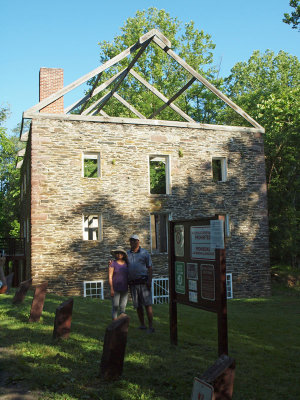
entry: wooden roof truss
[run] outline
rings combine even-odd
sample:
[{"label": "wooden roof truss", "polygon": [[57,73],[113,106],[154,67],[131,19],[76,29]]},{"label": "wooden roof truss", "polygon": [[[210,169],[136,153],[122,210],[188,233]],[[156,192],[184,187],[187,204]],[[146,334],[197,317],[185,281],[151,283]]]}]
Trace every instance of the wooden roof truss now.
[{"label": "wooden roof truss", "polygon": [[[82,84],[97,76],[94,83],[89,93],[68,107],[63,111],[67,114],[79,109],[79,114],[83,116],[95,116],[99,114],[107,119],[110,118],[102,109],[112,97],[121,103],[140,119],[145,120],[151,120],[155,117],[168,106],[186,121],[194,124],[196,123],[193,119],[177,106],[173,102],[196,81],[200,82],[246,120],[255,128],[264,133],[264,129],[259,124],[237,105],[221,92],[190,66],[172,50],[170,41],[160,32],[155,28],[139,38],[137,42],[100,66],[40,102],[23,113],[23,118],[32,118],[42,109]],[[134,65],[151,42],[153,42],[172,58],[191,75],[191,79],[176,93],[169,99],[148,82],[133,69]],[[147,117],[142,114],[117,93],[118,89],[129,73],[161,100],[164,104]],[[103,72],[121,61],[138,50],[138,51],[129,64],[128,67],[119,72],[98,86],[101,76]],[[90,105],[90,100],[109,87],[111,87],[110,91],[94,102]]]}]

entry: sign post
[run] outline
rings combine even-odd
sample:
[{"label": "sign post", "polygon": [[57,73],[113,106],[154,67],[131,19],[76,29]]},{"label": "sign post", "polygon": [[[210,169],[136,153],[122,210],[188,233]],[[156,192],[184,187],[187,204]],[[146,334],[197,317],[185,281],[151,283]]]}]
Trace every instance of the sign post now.
[{"label": "sign post", "polygon": [[186,220],[170,221],[169,228],[169,265],[170,287],[170,337],[171,343],[177,345],[177,303],[188,305],[208,311],[213,312],[217,314],[218,327],[218,355],[228,354],[227,313],[226,288],[226,267],[225,254],[223,216],[216,216],[211,218],[204,218],[193,220]]}]

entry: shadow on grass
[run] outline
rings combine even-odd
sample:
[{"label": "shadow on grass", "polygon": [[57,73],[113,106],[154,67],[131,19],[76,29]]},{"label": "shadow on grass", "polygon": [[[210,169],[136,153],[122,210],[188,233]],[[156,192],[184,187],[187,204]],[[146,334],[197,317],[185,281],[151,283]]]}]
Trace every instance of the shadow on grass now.
[{"label": "shadow on grass", "polygon": [[[28,297],[22,305],[16,307],[11,304],[11,299],[5,297],[0,306],[4,313],[0,316],[2,328],[0,332],[1,344],[8,351],[1,352],[1,363],[9,373],[10,381],[23,382],[44,393],[42,399],[101,399],[105,400],[118,399],[170,399],[183,400],[190,396],[194,376],[200,376],[217,359],[217,320],[215,314],[185,306],[178,305],[178,346],[170,345],[169,334],[168,305],[154,306],[154,321],[156,332],[151,335],[138,329],[137,314],[130,303],[127,308],[130,321],[123,374],[120,380],[115,382],[105,382],[99,375],[105,329],[111,321],[110,316],[111,306],[110,301],[102,301],[94,299],[75,298],[70,339],[58,341],[52,339],[54,317],[56,308],[64,299],[52,295],[47,298],[41,323],[27,323],[32,299]],[[300,360],[298,341],[300,332],[295,320],[297,312],[300,308],[300,297],[296,295],[254,299],[234,300],[228,301],[229,354],[237,360],[235,391],[235,400],[250,400],[267,397],[271,388],[275,399],[295,399],[299,384],[295,376]]]}]

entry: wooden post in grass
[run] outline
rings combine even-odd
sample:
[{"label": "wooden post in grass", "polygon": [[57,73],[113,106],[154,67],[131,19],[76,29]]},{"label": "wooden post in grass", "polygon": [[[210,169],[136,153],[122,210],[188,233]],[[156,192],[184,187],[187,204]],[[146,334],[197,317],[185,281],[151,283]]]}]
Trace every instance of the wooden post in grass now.
[{"label": "wooden post in grass", "polygon": [[29,322],[38,322],[40,319],[43,310],[46,293],[48,282],[46,281],[36,287],[35,290],[30,313]]},{"label": "wooden post in grass", "polygon": [[105,334],[102,357],[100,367],[100,374],[107,380],[112,380],[117,379],[121,376],[122,372],[126,346],[127,340],[127,336],[129,324],[129,317],[125,314],[123,314],[120,316],[107,327]]},{"label": "wooden post in grass", "polygon": [[13,304],[18,304],[23,302],[27,293],[28,289],[31,287],[32,283],[32,279],[29,279],[29,280],[21,282],[18,289],[17,290],[13,299]]},{"label": "wooden post in grass", "polygon": [[224,354],[218,358],[214,365],[208,368],[200,378],[203,382],[204,381],[214,387],[214,393],[213,400],[232,400],[235,371],[235,360]]},{"label": "wooden post in grass", "polygon": [[60,304],[61,305],[56,309],[56,313],[54,323],[53,338],[55,339],[68,338],[70,334],[72,317],[73,303],[73,299],[70,299]]}]

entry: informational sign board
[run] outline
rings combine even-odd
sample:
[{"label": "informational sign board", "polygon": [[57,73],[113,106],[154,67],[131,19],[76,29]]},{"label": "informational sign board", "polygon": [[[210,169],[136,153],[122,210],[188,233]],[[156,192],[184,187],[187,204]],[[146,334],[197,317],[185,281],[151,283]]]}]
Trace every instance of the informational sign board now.
[{"label": "informational sign board", "polygon": [[185,294],[185,263],[181,262],[175,262],[175,289],[176,293],[183,294]]},{"label": "informational sign board", "polygon": [[194,379],[193,388],[191,399],[192,400],[213,400],[214,388],[210,385],[204,381],[201,380],[195,377]]},{"label": "informational sign board", "polygon": [[219,339],[219,355],[224,353],[227,354],[227,325],[226,302],[226,271],[224,237],[224,225],[221,215],[209,218],[203,218],[195,220],[186,220],[170,221],[169,226],[169,264],[170,286],[170,302],[171,340],[175,345],[177,341],[177,313],[176,303],[179,303],[203,309],[207,311],[218,313]]}]

